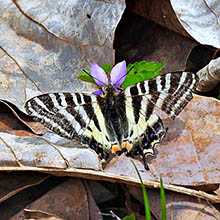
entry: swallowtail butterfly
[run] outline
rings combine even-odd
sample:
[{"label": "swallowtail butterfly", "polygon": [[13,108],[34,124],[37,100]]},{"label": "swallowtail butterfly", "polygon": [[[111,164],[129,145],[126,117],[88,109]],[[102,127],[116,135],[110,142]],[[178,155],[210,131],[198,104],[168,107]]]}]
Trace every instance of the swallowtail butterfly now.
[{"label": "swallowtail butterfly", "polygon": [[70,139],[78,139],[84,145],[86,145],[95,150],[101,160],[106,161],[111,153],[119,155],[123,153],[132,157],[140,156],[144,162],[147,155],[154,155],[154,147],[166,134],[167,129],[165,128],[161,119],[154,111],[155,106],[161,109],[173,119],[180,113],[192,98],[192,92],[196,87],[198,83],[198,79],[195,74],[187,72],[176,72],[174,73],[168,73],[149,80],[138,83],[123,90],[118,94],[113,86],[109,85],[102,96],[92,94],[80,93],[52,93],[39,95],[27,101],[25,105],[26,111],[37,121],[39,121],[48,128],[63,137]]}]

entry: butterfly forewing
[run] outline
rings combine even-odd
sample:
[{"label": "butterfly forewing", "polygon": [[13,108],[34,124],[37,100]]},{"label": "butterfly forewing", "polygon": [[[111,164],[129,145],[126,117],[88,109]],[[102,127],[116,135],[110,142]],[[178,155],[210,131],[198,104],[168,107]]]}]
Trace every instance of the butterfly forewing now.
[{"label": "butterfly forewing", "polygon": [[95,141],[99,144],[103,146],[106,150],[111,147],[110,138],[105,125],[105,119],[100,107],[98,100],[100,97],[95,95],[75,93],[52,93],[50,94],[44,94],[33,98],[28,101],[25,106],[28,113],[33,116],[36,121],[39,121],[43,124],[48,128],[61,136],[71,139],[79,139],[82,143],[87,142],[88,145],[91,140],[91,138],[95,138]]},{"label": "butterfly forewing", "polygon": [[157,106],[170,116],[173,120],[184,108],[193,97],[192,92],[196,87],[198,83],[198,78],[195,74],[188,72],[177,72],[175,73],[168,73],[149,80],[138,83],[133,86],[126,88],[125,93],[126,97],[133,97],[142,96],[154,105],[151,106]]}]

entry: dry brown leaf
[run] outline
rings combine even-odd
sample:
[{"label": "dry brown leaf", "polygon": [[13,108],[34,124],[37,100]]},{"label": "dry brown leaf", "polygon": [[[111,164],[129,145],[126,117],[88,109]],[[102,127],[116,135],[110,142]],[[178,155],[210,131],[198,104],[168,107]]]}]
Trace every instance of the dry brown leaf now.
[{"label": "dry brown leaf", "polygon": [[[51,133],[47,133],[44,137],[21,137],[4,133],[0,133],[0,164],[3,168],[5,166],[12,167],[19,167],[23,170],[27,170],[28,167],[42,167],[50,169],[64,169],[72,167],[85,168],[89,168],[97,170],[100,170],[100,167],[97,155],[92,151],[90,149],[80,148],[79,144],[75,144],[72,141],[63,139],[57,135]],[[79,147],[79,149],[76,148]]]},{"label": "dry brown leaf", "polygon": [[37,173],[25,173],[21,172],[23,173],[0,173],[0,203],[6,200],[14,195],[19,192],[29,187],[37,185],[41,183],[49,177],[48,175]]},{"label": "dry brown leaf", "polygon": [[[124,59],[129,63],[131,63],[142,60],[158,62],[166,62],[166,64],[160,72],[163,73],[171,72],[180,71],[184,70],[187,62],[187,59],[193,47],[199,44],[192,40],[158,25],[130,12],[126,10],[119,24],[116,34],[115,42],[116,52],[116,56],[119,60]],[[147,4],[146,0],[144,4]],[[140,1],[136,1],[137,3]]]},{"label": "dry brown leaf", "polygon": [[[98,204],[104,203],[110,200],[113,200],[117,198],[117,190],[118,192],[117,184],[114,190],[109,190],[106,186],[106,184],[98,181],[91,180],[87,180],[86,183],[88,184],[84,185],[87,187],[88,186],[95,200]],[[111,186],[111,183],[110,184]]]},{"label": "dry brown leaf", "polygon": [[220,185],[219,187],[216,191],[215,189],[215,193],[220,197]]},{"label": "dry brown leaf", "polygon": [[22,112],[14,105],[6,101],[0,100],[0,110],[1,108],[0,115],[0,132],[3,132],[16,135],[17,136],[34,136],[34,135],[31,131],[31,130],[35,133],[40,135],[45,133],[47,129],[40,123],[33,122],[33,121],[32,117],[28,116]]},{"label": "dry brown leaf", "polygon": [[56,215],[53,215],[49,213],[37,210],[34,210],[24,209],[23,213],[24,217],[23,220],[66,220],[62,218],[61,218]]},{"label": "dry brown leaf", "polygon": [[83,183],[85,187],[86,193],[87,191],[87,195],[89,210],[89,220],[103,220],[103,218],[98,207],[99,206],[97,206],[92,194],[88,185],[86,181],[83,182]]},{"label": "dry brown leaf", "polygon": [[[193,100],[185,109],[177,120],[173,122],[173,124],[168,123],[170,126],[170,131],[164,141],[165,143],[158,147],[159,152],[156,160],[152,160],[151,169],[155,171],[153,175],[162,175],[165,181],[170,181],[175,177],[175,184],[184,183],[188,185],[190,179],[190,183],[203,184],[211,184],[220,182],[219,176],[220,170],[220,153],[219,149],[220,137],[220,101],[210,98],[194,96]],[[166,177],[162,174],[166,172]]]},{"label": "dry brown leaf", "polygon": [[199,92],[206,92],[211,90],[215,88],[216,86],[220,81],[220,58],[218,58],[210,61],[208,65],[207,65],[202,69],[200,70],[196,73],[199,77],[199,84],[197,88],[195,89]]},{"label": "dry brown leaf", "polygon": [[220,6],[218,1],[214,0],[200,0],[196,1],[190,0],[170,0],[171,4],[177,18],[185,30],[198,42],[202,44],[209,45],[219,48],[220,46],[220,41],[219,36],[220,32],[219,23],[219,19],[220,13],[219,15]]},{"label": "dry brown leaf", "polygon": [[13,1],[7,0],[0,3],[0,30],[2,34],[0,36],[0,70],[1,87],[0,85],[1,98],[15,104],[18,108],[24,111],[23,105],[26,99],[41,92],[53,92],[65,89],[65,91],[83,91],[88,86],[76,79],[79,72],[86,68],[94,61],[99,62],[99,64],[114,63],[113,36],[116,26],[120,19],[125,8],[125,4],[123,0],[112,3],[100,1],[88,1],[84,0],[75,2],[66,0],[61,2],[57,1],[49,2],[51,1]]},{"label": "dry brown leaf", "polygon": [[[50,191],[34,202],[25,208],[32,210],[36,210],[46,212],[60,217],[66,220],[70,220],[74,219],[81,220],[89,220],[90,212],[87,193],[81,180],[76,178],[72,178],[50,190]],[[21,210],[13,219],[17,219],[24,214]]]},{"label": "dry brown leaf", "polygon": [[[214,99],[196,96],[175,121],[168,119],[166,115],[161,112],[160,113],[169,129],[167,136],[161,144],[156,147],[158,152],[156,158],[152,158],[148,161],[150,170],[146,171],[141,161],[135,160],[135,162],[142,175],[143,179],[149,181],[158,181],[158,178],[161,174],[165,183],[196,186],[206,186],[207,190],[213,189],[214,186],[220,182],[219,175],[219,161],[220,155],[218,147],[220,142],[219,127],[219,121],[220,102]],[[19,137],[3,133],[0,133],[0,148],[1,152],[0,157],[1,164],[0,170],[39,170],[55,174],[59,171],[59,175],[80,175],[87,178],[103,179],[107,179],[111,180],[113,174],[114,178],[120,180],[122,175],[129,182],[138,181],[136,173],[131,163],[129,158],[123,155],[119,157],[114,157],[107,165],[103,172],[97,173],[84,170],[76,170],[73,168],[82,168],[87,169],[100,170],[97,154],[89,149],[80,148],[74,148],[73,142],[52,133],[47,133],[42,137]],[[75,147],[80,147],[76,143]]]},{"label": "dry brown leaf", "polygon": [[160,0],[147,1],[143,0],[136,1],[134,0],[130,0],[128,3],[128,8],[134,12],[148,19],[169,29],[179,33],[187,37],[195,39],[199,43],[207,45],[211,45],[219,49],[220,45],[219,34],[220,30],[219,25],[219,2],[215,0],[207,1],[200,0],[196,1],[190,0],[166,0],[161,2]]},{"label": "dry brown leaf", "polygon": [[216,54],[218,50],[216,50],[216,48],[211,47],[207,45],[203,45],[199,44],[195,46],[194,46],[190,52],[189,57],[188,55],[186,64],[185,68],[185,71],[196,73],[207,65],[208,65],[211,60],[217,58],[215,54]]},{"label": "dry brown leaf", "polygon": [[170,0],[161,1],[159,0],[147,0],[149,1],[141,0],[137,0],[139,1],[133,0],[129,0],[127,3],[127,7],[132,11],[137,14],[142,16],[149,20],[162,26],[166,28],[181,34],[189,38],[190,38],[190,36],[184,29],[178,20],[173,9],[171,5]]}]

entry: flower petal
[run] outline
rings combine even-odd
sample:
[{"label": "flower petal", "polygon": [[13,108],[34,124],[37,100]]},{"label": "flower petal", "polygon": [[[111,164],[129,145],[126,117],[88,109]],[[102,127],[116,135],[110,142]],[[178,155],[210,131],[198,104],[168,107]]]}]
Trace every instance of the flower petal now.
[{"label": "flower petal", "polygon": [[120,87],[123,82],[125,80],[127,71],[126,70],[126,63],[127,62],[123,61],[119,63],[113,67],[110,74],[111,78],[111,85]]},{"label": "flower petal", "polygon": [[103,92],[101,90],[97,90],[91,93],[95,95],[102,96],[103,94]]},{"label": "flower petal", "polygon": [[105,72],[98,64],[94,63],[91,66],[90,71],[93,78],[97,85],[101,86],[106,85],[108,85],[108,81],[107,74]]}]

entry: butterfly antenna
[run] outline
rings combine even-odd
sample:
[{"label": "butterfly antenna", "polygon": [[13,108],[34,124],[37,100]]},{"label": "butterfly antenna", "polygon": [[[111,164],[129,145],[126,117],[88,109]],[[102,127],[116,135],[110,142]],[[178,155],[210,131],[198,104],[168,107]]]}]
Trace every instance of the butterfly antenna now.
[{"label": "butterfly antenna", "polygon": [[[104,83],[100,80],[98,78],[94,77],[88,72],[84,69],[83,68],[83,72],[84,72],[92,78],[95,79],[100,82],[104,85],[105,85],[105,83]],[[107,86],[108,85],[106,85],[106,86]]]}]

